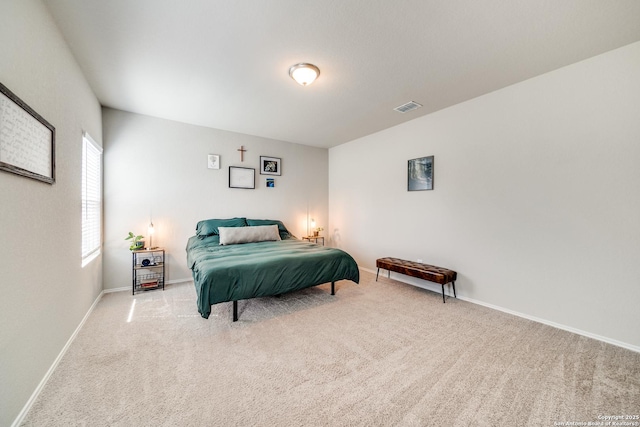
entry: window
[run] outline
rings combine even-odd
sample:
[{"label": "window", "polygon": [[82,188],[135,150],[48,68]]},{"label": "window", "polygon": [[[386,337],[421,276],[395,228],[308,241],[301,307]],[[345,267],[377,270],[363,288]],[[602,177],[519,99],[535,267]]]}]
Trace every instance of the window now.
[{"label": "window", "polygon": [[102,149],[86,132],[83,135],[82,179],[82,266],[84,266],[100,254],[101,242],[101,213],[102,209],[101,196],[101,171]]}]

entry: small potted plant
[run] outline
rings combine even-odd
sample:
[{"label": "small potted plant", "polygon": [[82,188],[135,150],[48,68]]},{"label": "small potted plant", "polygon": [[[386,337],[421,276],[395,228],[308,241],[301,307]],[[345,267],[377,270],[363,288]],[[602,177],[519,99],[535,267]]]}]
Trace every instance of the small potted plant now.
[{"label": "small potted plant", "polygon": [[314,236],[315,237],[319,236],[319,232],[323,231],[325,229],[322,227],[318,227],[313,230]]},{"label": "small potted plant", "polygon": [[134,233],[130,232],[129,233],[128,237],[125,238],[125,240],[131,240],[130,250],[132,251],[142,249],[144,248],[144,243],[145,243],[142,239],[145,237],[141,235],[134,235]]}]

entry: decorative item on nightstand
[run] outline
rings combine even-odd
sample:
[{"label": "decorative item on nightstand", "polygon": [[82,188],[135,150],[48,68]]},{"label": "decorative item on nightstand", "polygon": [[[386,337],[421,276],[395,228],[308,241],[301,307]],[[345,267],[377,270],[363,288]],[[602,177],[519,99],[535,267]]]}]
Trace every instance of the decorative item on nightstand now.
[{"label": "decorative item on nightstand", "polygon": [[315,237],[319,236],[319,232],[324,230],[324,228],[322,227],[316,227],[316,223],[315,219],[312,218],[310,223],[313,234],[314,238]]},{"label": "decorative item on nightstand", "polygon": [[128,237],[125,238],[125,240],[131,240],[130,250],[132,251],[136,250],[143,249],[145,244],[144,240],[141,240],[145,237],[141,235],[135,235],[131,232],[130,231]]}]

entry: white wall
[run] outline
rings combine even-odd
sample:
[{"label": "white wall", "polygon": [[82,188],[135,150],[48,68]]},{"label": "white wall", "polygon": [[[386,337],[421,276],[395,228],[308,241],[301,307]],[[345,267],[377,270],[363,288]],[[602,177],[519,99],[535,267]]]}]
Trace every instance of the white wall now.
[{"label": "white wall", "polygon": [[81,175],[82,131],[86,129],[100,144],[102,131],[100,106],[45,7],[39,0],[3,0],[0,15],[0,81],[56,128],[56,183],[51,185],[0,171],[0,425],[7,426],[14,421],[102,290],[102,266],[100,257],[81,269]]},{"label": "white wall", "polygon": [[[306,234],[307,203],[312,217],[321,225],[327,225],[328,175],[328,150],[186,124],[105,108],[103,112],[105,157],[105,232],[104,283],[105,289],[131,286],[131,256],[125,238],[129,231],[146,236],[150,210],[155,228],[153,244],[165,247],[168,254],[167,281],[191,280],[191,271],[187,268],[185,247],[188,237],[194,235],[196,223],[201,219],[241,216],[252,218],[280,219],[298,238]],[[228,188],[228,166],[256,167],[256,190]],[[265,188],[266,175],[259,174],[259,159],[260,155],[282,158],[282,176],[275,176],[275,188]],[[207,154],[219,154],[221,158],[221,170],[207,169]],[[245,147],[244,162],[240,162],[239,146]]]},{"label": "white wall", "polygon": [[[640,350],[640,227],[640,43],[636,43],[331,149],[329,155],[329,197],[330,223],[336,244],[350,252],[361,266],[374,270],[377,257],[392,256],[448,267],[458,271],[457,291],[461,296],[578,330]],[[407,192],[407,160],[435,154],[435,191]]]}]

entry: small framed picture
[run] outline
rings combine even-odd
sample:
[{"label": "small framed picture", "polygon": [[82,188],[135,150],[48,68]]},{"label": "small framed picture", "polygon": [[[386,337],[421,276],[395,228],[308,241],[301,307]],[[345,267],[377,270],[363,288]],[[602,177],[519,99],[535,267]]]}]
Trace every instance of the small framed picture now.
[{"label": "small framed picture", "polygon": [[274,188],[275,186],[275,179],[273,178],[266,178],[266,187],[269,188]]},{"label": "small framed picture", "polygon": [[267,175],[276,175],[281,176],[281,159],[273,157],[260,156],[260,167],[261,169],[260,174]]},{"label": "small framed picture", "polygon": [[251,168],[237,167],[229,166],[229,188],[255,189],[255,169]]},{"label": "small framed picture", "polygon": [[209,154],[208,157],[208,168],[211,169],[220,169],[220,155]]},{"label": "small framed picture", "polygon": [[414,159],[408,161],[408,191],[412,191],[433,190],[434,186],[433,172],[434,164],[434,156],[430,156]]}]

